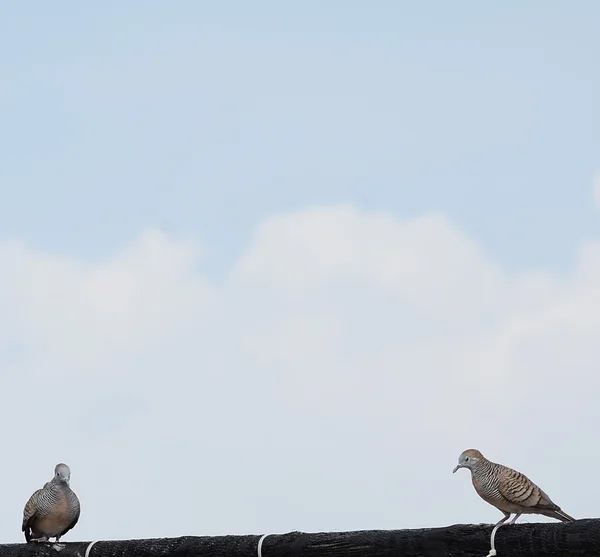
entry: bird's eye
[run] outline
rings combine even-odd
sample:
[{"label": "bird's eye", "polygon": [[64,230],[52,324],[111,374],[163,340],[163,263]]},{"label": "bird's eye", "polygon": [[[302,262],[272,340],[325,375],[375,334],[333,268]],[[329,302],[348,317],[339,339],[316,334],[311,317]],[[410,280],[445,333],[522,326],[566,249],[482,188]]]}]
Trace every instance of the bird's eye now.
[{"label": "bird's eye", "polygon": [[468,455],[466,458],[465,456],[465,461],[468,461],[469,459]]}]

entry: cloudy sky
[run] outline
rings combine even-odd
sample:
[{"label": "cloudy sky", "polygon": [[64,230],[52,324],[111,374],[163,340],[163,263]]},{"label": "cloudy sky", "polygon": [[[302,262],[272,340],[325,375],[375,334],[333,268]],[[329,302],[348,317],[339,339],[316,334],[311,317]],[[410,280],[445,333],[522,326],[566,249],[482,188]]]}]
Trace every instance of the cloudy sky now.
[{"label": "cloudy sky", "polygon": [[597,515],[600,490],[582,474],[597,464],[600,384],[600,76],[598,68],[600,4],[588,0],[569,8],[562,1],[448,2],[269,1],[67,2],[11,3],[0,16],[2,132],[0,136],[0,356],[5,486],[0,507],[0,540],[19,542],[22,507],[31,493],[49,479],[57,462],[68,462],[82,506],[81,522],[64,540],[425,527],[498,520],[502,515],[475,496],[467,470],[451,475],[460,451],[470,447],[526,473],[569,513],[579,518]]}]

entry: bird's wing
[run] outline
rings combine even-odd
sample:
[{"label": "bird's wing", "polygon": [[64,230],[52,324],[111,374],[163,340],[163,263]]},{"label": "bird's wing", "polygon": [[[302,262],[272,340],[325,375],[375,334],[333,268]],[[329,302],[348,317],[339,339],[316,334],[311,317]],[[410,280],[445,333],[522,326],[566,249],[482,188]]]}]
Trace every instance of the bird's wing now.
[{"label": "bird's wing", "polygon": [[80,513],[80,511],[78,510],[72,522],[60,533],[60,537],[64,536],[67,532],[74,528],[77,523],[79,519]]},{"label": "bird's wing", "polygon": [[37,503],[39,495],[43,489],[37,489],[31,496],[25,505],[23,512],[22,531],[24,532],[31,524],[36,515],[37,511]]},{"label": "bird's wing", "polygon": [[60,537],[64,536],[68,531],[75,527],[79,519],[80,515],[80,504],[78,499],[73,491],[71,495],[72,499],[69,503],[75,505],[76,509],[75,515],[74,515],[73,519],[69,525],[61,532]]},{"label": "bird's wing", "polygon": [[554,504],[546,493],[523,474],[505,466],[499,479],[498,488],[499,492],[505,499],[511,503],[532,509],[549,510],[554,510],[560,508]]}]

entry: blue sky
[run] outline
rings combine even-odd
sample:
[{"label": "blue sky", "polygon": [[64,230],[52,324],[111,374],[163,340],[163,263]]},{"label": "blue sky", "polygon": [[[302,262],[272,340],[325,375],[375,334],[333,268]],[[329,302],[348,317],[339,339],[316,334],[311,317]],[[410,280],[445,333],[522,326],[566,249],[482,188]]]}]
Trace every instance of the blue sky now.
[{"label": "blue sky", "polygon": [[[72,468],[72,484],[82,501],[82,519],[67,540],[434,526],[498,521],[499,513],[476,497],[466,474],[451,475],[459,454],[469,446],[532,477],[569,515],[594,516],[596,498],[584,476],[567,474],[573,456],[597,462],[596,427],[599,419],[600,231],[592,183],[600,171],[598,3],[530,2],[193,2],[11,3],[0,17],[0,51],[2,131],[0,135],[0,391],[10,394],[0,409],[0,422],[20,425],[5,429],[3,441],[17,455],[20,477],[6,488],[0,508],[0,541],[18,541],[21,506],[63,460]],[[134,517],[114,501],[135,501],[143,511]],[[443,499],[433,509],[420,486]],[[148,490],[168,477],[177,489]],[[60,436],[39,429],[48,422],[60,425]]]},{"label": "blue sky", "polygon": [[168,6],[161,2],[45,5],[16,4],[5,8],[0,28],[4,128],[0,174],[5,199],[0,210],[0,235],[21,237],[38,248],[86,257],[110,253],[147,224],[200,238],[210,254],[206,262],[208,271],[220,273],[241,251],[254,224],[272,213],[346,201],[367,209],[383,209],[403,219],[430,210],[442,211],[511,269],[539,267],[563,270],[572,265],[575,242],[599,231],[591,193],[592,176],[598,170],[600,81],[596,67],[600,41],[595,27],[600,7],[589,1],[567,9],[562,2],[505,2],[500,4],[425,2],[412,5],[398,2],[239,2],[205,3],[184,1]]}]

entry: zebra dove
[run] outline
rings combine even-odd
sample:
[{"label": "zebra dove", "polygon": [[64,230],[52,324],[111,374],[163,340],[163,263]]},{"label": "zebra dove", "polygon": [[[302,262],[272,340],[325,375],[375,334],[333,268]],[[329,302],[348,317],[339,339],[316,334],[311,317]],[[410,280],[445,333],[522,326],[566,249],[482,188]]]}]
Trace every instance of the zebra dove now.
[{"label": "zebra dove", "polygon": [[56,537],[56,542],[77,524],[80,514],[80,505],[77,495],[70,489],[70,468],[64,463],[56,464],[54,477],[41,488],[34,492],[24,507],[22,527],[27,542],[48,542],[49,538]]},{"label": "zebra dove", "polygon": [[514,524],[522,514],[539,514],[566,522],[576,521],[552,501],[546,493],[523,474],[506,466],[489,461],[476,449],[467,449],[459,456],[458,465],[454,468],[453,473],[462,467],[471,470],[472,483],[480,497],[503,512],[504,516],[494,527],[491,538],[491,547],[490,556],[496,555],[494,540],[496,530],[509,519],[512,513],[516,515],[509,524]]}]

